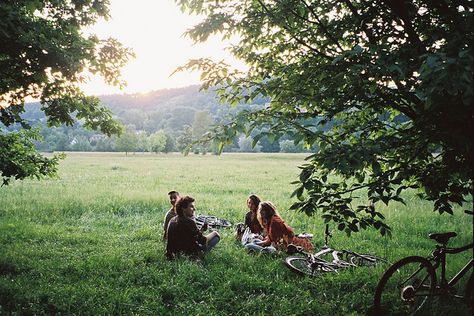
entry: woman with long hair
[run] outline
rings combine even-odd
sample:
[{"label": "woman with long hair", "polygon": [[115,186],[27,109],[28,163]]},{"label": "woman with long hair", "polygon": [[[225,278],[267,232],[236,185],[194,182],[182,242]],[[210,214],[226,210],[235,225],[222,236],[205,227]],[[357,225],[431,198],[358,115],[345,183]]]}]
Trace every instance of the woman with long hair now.
[{"label": "woman with long hair", "polygon": [[257,219],[263,228],[266,234],[266,238],[262,240],[255,240],[245,246],[248,250],[272,253],[278,250],[286,250],[288,245],[291,243],[302,247],[307,251],[311,251],[313,248],[311,241],[306,238],[302,238],[295,236],[292,228],[284,222],[284,221],[278,213],[275,206],[269,201],[260,202],[257,212]]},{"label": "woman with long hair", "polygon": [[262,226],[264,227],[267,236],[262,245],[271,244],[278,249],[286,249],[286,246],[293,241],[294,235],[293,229],[288,225],[284,221],[278,213],[275,206],[269,201],[260,203],[259,211],[257,214],[257,218]]},{"label": "woman with long hair", "polygon": [[249,251],[257,251],[267,253],[272,253],[279,249],[285,249],[288,244],[292,242],[294,236],[293,229],[284,222],[278,213],[275,206],[269,201],[260,202],[257,212],[257,219],[262,227],[263,227],[267,237],[263,240],[255,240],[254,242],[250,243],[245,246]]},{"label": "woman with long hair", "polygon": [[263,231],[263,229],[260,223],[257,218],[257,212],[259,205],[261,201],[259,197],[255,194],[251,194],[247,199],[247,206],[249,210],[245,217],[245,227],[249,227],[251,233],[261,235]]}]

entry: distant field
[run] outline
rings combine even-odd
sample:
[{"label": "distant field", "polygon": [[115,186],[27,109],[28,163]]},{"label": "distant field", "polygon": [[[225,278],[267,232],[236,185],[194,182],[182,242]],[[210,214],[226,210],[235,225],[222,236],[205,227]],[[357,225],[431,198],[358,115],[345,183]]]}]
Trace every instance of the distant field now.
[{"label": "distant field", "polygon": [[[284,254],[271,257],[249,255],[235,242],[232,229],[222,230],[223,241],[202,261],[197,262],[184,259],[168,262],[164,257],[164,245],[161,239],[163,218],[170,205],[166,193],[171,190],[195,196],[198,212],[226,218],[234,223],[242,222],[246,209],[246,197],[253,192],[274,203],[286,222],[298,232],[312,232],[317,248],[323,244],[323,225],[319,215],[311,217],[287,210],[294,200],[289,199],[294,187],[290,182],[296,180],[299,173],[297,166],[303,163],[304,154],[225,154],[221,156],[164,154],[68,153],[66,160],[61,162],[59,178],[40,181],[28,180],[0,188],[0,314],[82,314],[91,315],[129,314],[148,315],[175,314],[249,314],[364,315],[370,306],[375,287],[384,268],[347,270],[335,275],[324,275],[313,279],[297,277],[283,265]],[[335,230],[331,245],[376,254],[393,261],[408,255],[428,255],[435,244],[426,237],[431,232],[457,231],[458,235],[452,242],[452,246],[460,246],[473,241],[473,219],[458,209],[454,216],[433,214],[430,204],[419,200],[414,193],[406,193],[407,204],[375,205],[382,212],[393,231],[393,238],[382,237],[372,229],[349,236]],[[460,268],[473,253],[467,253],[449,259],[450,270]],[[449,302],[448,311],[454,314],[471,314],[461,303]],[[444,314],[446,310],[436,310],[425,313]]]}]

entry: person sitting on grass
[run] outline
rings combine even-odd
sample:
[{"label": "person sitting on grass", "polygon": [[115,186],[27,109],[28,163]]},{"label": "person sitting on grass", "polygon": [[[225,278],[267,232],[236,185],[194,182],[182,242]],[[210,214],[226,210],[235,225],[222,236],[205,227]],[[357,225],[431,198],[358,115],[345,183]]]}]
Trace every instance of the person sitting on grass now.
[{"label": "person sitting on grass", "polygon": [[220,240],[220,236],[218,232],[214,231],[205,236],[202,233],[197,227],[195,221],[192,219],[195,211],[195,199],[190,196],[186,196],[179,199],[176,204],[175,207],[177,215],[171,219],[168,226],[167,235],[166,257],[169,259],[173,259],[176,255],[180,253],[194,257],[197,257],[202,254],[208,252],[217,245]]},{"label": "person sitting on grass", "polygon": [[272,253],[278,250],[286,250],[288,244],[292,243],[301,246],[306,250],[312,250],[312,243],[306,239],[295,237],[294,234],[293,229],[285,223],[278,213],[275,206],[270,201],[260,202],[257,214],[257,218],[261,225],[264,229],[267,237],[263,240],[253,240],[253,242],[245,245],[245,248],[250,251],[257,251],[267,253]]},{"label": "person sitting on grass", "polygon": [[257,212],[259,205],[261,201],[259,197],[255,194],[251,194],[247,199],[247,206],[249,210],[245,217],[245,224],[244,222],[245,227],[249,227],[250,228],[250,232],[254,234],[262,235],[263,231],[263,229],[257,218]]},{"label": "person sitting on grass", "polygon": [[294,234],[292,228],[286,225],[277,212],[275,207],[271,202],[267,201],[265,202],[260,202],[257,212],[257,219],[262,227],[264,228],[266,234],[266,238],[262,240],[255,240],[251,243],[245,245],[245,248],[250,251],[255,251],[265,253],[271,253],[276,252],[278,245],[278,249],[283,248],[279,245],[284,239],[288,245],[288,240],[291,240]]},{"label": "person sitting on grass", "polygon": [[179,192],[173,190],[173,191],[168,192],[169,199],[172,206],[168,211],[165,216],[164,221],[164,229],[163,240],[167,240],[167,231],[168,225],[171,219],[176,216],[175,205],[180,196]]},{"label": "person sitting on grass", "polygon": [[245,216],[245,222],[237,224],[236,229],[236,239],[244,245],[250,242],[255,238],[259,239],[263,239],[264,230],[258,221],[257,216],[257,212],[259,204],[261,200],[257,195],[253,194],[248,196],[246,202],[249,210]]}]

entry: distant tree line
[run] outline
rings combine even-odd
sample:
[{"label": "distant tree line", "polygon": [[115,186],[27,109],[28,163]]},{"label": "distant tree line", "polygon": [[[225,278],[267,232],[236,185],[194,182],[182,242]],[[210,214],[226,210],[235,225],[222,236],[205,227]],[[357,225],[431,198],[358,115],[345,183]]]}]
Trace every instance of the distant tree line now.
[{"label": "distant tree line", "polygon": [[[142,152],[167,153],[172,152],[181,152],[191,146],[191,152],[196,154],[217,153],[217,148],[212,144],[191,145],[210,130],[211,126],[228,123],[233,115],[243,110],[253,110],[263,107],[269,101],[264,99],[257,99],[251,104],[239,104],[235,107],[219,104],[213,91],[200,92],[198,86],[191,87],[155,91],[148,94],[126,95],[110,95],[100,97],[102,103],[112,110],[115,118],[123,123],[125,130],[121,136],[114,136],[108,137],[102,133],[85,128],[79,119],[73,126],[48,127],[45,114],[41,111],[39,103],[27,103],[24,119],[28,121],[33,128],[39,129],[42,139],[35,142],[37,150],[46,152],[59,151],[91,151],[108,152],[113,151],[129,153]],[[254,136],[266,131],[256,129],[249,135],[241,134],[236,136],[233,143],[223,149],[227,152],[309,152],[315,148],[304,148],[303,143],[296,143],[288,137],[283,137],[277,141],[263,136],[254,145]],[[20,126],[9,126],[10,130],[17,130]]]}]

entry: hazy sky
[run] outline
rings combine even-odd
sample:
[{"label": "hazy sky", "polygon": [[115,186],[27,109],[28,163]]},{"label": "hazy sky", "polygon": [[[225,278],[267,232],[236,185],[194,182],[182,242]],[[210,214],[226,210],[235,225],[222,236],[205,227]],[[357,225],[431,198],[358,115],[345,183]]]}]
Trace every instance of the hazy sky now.
[{"label": "hazy sky", "polygon": [[239,63],[232,59],[228,53],[224,50],[225,44],[221,42],[219,38],[213,38],[206,43],[193,45],[192,40],[183,36],[184,32],[202,19],[202,17],[191,16],[181,12],[173,0],[110,0],[111,18],[107,21],[101,21],[90,30],[102,38],[112,37],[116,38],[126,46],[132,48],[136,55],[122,71],[124,79],[128,82],[128,86],[123,90],[108,86],[99,78],[92,78],[91,82],[83,87],[84,91],[89,94],[132,93],[167,88],[180,87],[199,83],[199,74],[195,72],[187,72],[179,73],[169,77],[173,70],[193,58],[211,57],[216,60],[224,59],[233,66],[240,67]]}]

